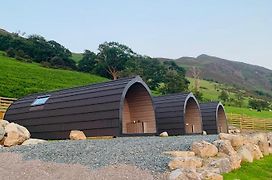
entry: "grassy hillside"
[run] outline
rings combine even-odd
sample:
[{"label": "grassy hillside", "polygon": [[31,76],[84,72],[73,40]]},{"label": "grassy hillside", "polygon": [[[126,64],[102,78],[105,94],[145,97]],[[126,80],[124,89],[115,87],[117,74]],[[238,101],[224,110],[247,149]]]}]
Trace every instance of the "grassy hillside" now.
[{"label": "grassy hillside", "polygon": [[83,55],[82,53],[72,53],[72,59],[77,63],[82,59]]},{"label": "grassy hillside", "polygon": [[[230,98],[236,98],[235,96],[239,90],[229,85],[222,84],[214,82],[204,80],[200,80],[200,90],[203,94],[204,99],[207,101],[220,101],[218,98],[218,97],[223,89],[224,90],[228,92]],[[190,81],[189,90],[191,90],[192,91],[194,87],[194,79],[189,77],[186,78]],[[243,105],[243,107],[247,107],[248,103],[249,95],[248,97],[246,93],[244,93],[245,95],[245,99]]]},{"label": "grassy hillside", "polygon": [[[187,75],[192,77],[191,67],[198,67],[201,72],[201,79],[211,79],[218,82],[225,84],[229,84],[234,86],[240,89],[243,89],[252,93],[258,91],[258,93],[265,94],[272,100],[272,70],[267,69],[263,67],[248,64],[240,62],[232,61],[224,59],[206,55],[203,54],[195,58],[193,57],[182,57],[178,59],[173,59],[177,64],[187,69]],[[161,61],[168,61],[170,59],[160,58]]]},{"label": "grassy hillside", "polygon": [[272,112],[268,111],[263,111],[259,112],[255,110],[252,110],[248,108],[242,108],[229,106],[225,106],[225,111],[226,109],[227,114],[232,114],[230,113],[236,114],[240,114],[242,115],[251,117],[255,118],[259,119],[257,118],[266,119],[272,119]]},{"label": "grassy hillside", "polygon": [[3,52],[0,52],[0,96],[9,97],[14,97],[18,98],[28,94],[39,92],[43,92],[58,89],[71,87],[93,83],[107,81],[107,79],[94,75],[72,71],[67,70],[53,69],[41,67],[39,64],[30,63],[26,63],[18,61],[12,58],[6,57]]}]

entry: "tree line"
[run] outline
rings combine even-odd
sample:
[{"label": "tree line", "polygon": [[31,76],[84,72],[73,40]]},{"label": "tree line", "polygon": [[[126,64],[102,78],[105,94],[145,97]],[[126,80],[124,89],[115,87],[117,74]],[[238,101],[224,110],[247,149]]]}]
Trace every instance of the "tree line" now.
[{"label": "tree line", "polygon": [[158,92],[161,94],[175,93],[177,92],[188,91],[189,82],[185,77],[185,69],[179,66],[173,61],[160,62],[159,60],[148,56],[144,56],[137,53],[127,46],[116,42],[106,42],[98,46],[98,53],[95,53],[89,50],[84,50],[83,57],[78,64],[72,59],[72,53],[62,45],[57,42],[52,40],[48,41],[43,37],[38,35],[31,35],[27,37],[24,37],[17,33],[0,33],[0,50],[5,51],[7,55],[21,61],[34,62],[40,63],[44,66],[48,67],[68,69],[95,74],[114,80],[121,77],[140,75],[145,81],[149,85],[150,89]]}]

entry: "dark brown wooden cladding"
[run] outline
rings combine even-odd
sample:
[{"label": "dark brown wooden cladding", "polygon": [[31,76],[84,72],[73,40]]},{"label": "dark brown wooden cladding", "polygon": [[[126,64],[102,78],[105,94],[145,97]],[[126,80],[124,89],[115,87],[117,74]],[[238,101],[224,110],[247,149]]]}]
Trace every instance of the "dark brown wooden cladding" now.
[{"label": "dark brown wooden cladding", "polygon": [[[22,125],[28,128],[33,138],[54,139],[68,139],[70,130],[83,130],[86,136],[121,136],[124,134],[122,130],[122,112],[127,92],[136,92],[133,94],[140,95],[145,100],[148,107],[144,109],[139,108],[142,114],[151,113],[149,120],[150,122],[154,122],[152,132],[156,133],[155,115],[150,91],[146,85],[139,76],[129,78],[124,78],[112,81],[85,86],[67,89],[46,93],[42,93],[27,96],[18,100],[11,105],[5,115],[5,119]],[[49,96],[49,98],[44,105],[33,106],[31,105],[37,98],[43,96]],[[133,112],[138,112],[136,98],[135,103],[131,102],[135,107]],[[152,117],[152,110],[154,115]]]},{"label": "dark brown wooden cladding", "polygon": [[225,113],[224,108],[222,104],[218,102],[211,102],[209,103],[204,103],[200,104],[201,111],[202,115],[203,129],[204,130],[209,134],[217,134],[221,132],[227,133],[228,131],[227,119]]},{"label": "dark brown wooden cladding", "polygon": [[[202,128],[201,115],[199,105],[196,99],[193,95],[192,93],[188,93],[184,94],[179,93],[177,94],[173,94],[164,96],[154,97],[153,98],[155,108],[157,123],[158,133],[164,132],[164,131],[168,132],[169,135],[179,135],[195,133],[200,133],[202,132]],[[192,123],[195,123],[195,132],[190,132],[185,130],[185,124],[186,118],[188,122],[187,126],[188,125]],[[188,111],[188,113],[187,118],[185,114],[186,108],[190,108],[186,110]]]}]

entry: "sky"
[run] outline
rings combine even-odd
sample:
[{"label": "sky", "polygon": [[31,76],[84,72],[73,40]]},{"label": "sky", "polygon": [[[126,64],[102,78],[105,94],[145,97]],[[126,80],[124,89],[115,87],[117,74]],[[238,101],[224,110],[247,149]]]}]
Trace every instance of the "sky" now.
[{"label": "sky", "polygon": [[195,57],[201,54],[208,54],[226,59],[245,62],[262,66],[272,69],[272,0],[133,0],[34,0],[10,0],[1,2],[0,11],[0,27],[11,32],[24,32],[28,35],[33,34],[43,35],[48,40],[55,40],[60,43],[73,52],[82,52],[86,49],[97,52],[98,45],[106,41],[116,41],[128,46],[137,53],[154,57],[177,58],[184,56],[191,56]]}]

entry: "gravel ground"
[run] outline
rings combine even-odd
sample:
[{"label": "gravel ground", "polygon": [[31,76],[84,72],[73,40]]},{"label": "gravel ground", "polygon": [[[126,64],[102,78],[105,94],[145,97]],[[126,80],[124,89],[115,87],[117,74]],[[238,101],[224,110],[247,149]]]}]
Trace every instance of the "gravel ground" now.
[{"label": "gravel ground", "polygon": [[12,180],[16,180],[20,179],[25,180],[54,180],[58,179],[63,180],[110,180],[154,180],[152,179],[166,180],[166,175],[161,175],[153,176],[150,172],[146,170],[142,170],[134,166],[128,165],[124,165],[108,166],[92,170],[85,166],[77,164],[67,164],[50,162],[46,162],[38,160],[30,160],[26,161],[22,159],[21,155],[14,153],[0,153],[0,169],[1,179]]},{"label": "gravel ground", "polygon": [[22,154],[24,160],[39,160],[47,162],[51,162],[71,164],[78,164],[86,166],[91,169],[95,169],[108,166],[122,164],[135,166],[142,169],[150,171],[153,174],[167,172],[167,165],[170,159],[166,155],[162,154],[164,151],[175,150],[188,150],[193,141],[204,140],[211,142],[217,139],[217,135],[209,135],[207,136],[197,135],[191,136],[179,136],[162,138],[160,137],[123,137],[111,139],[97,140],[69,141],[71,140],[59,141],[52,141],[42,144],[27,146],[17,146],[9,148],[1,148],[0,152],[10,152]]}]

